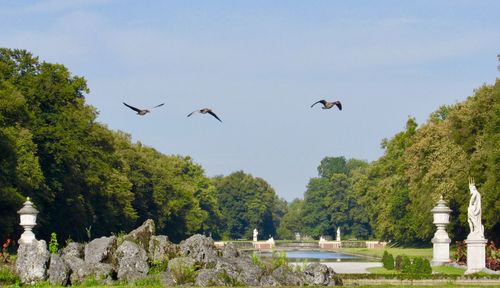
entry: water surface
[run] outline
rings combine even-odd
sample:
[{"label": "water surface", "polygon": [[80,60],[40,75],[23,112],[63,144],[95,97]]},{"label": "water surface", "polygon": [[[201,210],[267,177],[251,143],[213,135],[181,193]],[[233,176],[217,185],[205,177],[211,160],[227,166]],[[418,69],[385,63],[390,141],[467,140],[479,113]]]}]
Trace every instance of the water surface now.
[{"label": "water surface", "polygon": [[[373,257],[368,257],[337,252],[330,251],[312,250],[293,250],[291,251],[285,251],[286,255],[290,262],[305,262],[303,261],[312,262],[378,262],[377,259],[371,258]],[[258,253],[262,257],[272,257],[273,252],[263,252]]]}]

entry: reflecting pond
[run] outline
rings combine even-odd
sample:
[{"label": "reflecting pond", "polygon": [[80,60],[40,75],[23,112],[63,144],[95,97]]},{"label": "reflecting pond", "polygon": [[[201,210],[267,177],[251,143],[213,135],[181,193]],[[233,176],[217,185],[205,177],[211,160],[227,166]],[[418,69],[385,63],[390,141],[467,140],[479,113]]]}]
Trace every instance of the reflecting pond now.
[{"label": "reflecting pond", "polygon": [[[305,262],[303,261],[312,262],[378,262],[381,261],[371,257],[366,256],[354,255],[337,252],[330,251],[312,250],[292,250],[290,251],[285,251],[286,255],[290,262]],[[258,253],[262,257],[272,257],[273,252],[262,251]]]}]

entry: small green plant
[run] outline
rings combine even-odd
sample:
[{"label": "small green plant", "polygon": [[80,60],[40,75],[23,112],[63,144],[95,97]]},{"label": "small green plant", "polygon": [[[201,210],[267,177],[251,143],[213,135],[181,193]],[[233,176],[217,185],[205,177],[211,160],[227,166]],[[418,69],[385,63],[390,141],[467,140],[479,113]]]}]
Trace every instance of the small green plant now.
[{"label": "small green plant", "polygon": [[20,283],[20,279],[19,278],[12,270],[7,267],[0,267],[0,286],[7,285],[13,285],[17,283]]},{"label": "small green plant", "polygon": [[177,265],[173,265],[171,268],[171,271],[178,285],[182,284],[193,283],[195,282],[196,274],[196,270],[194,266],[186,264],[181,262],[177,262]]},{"label": "small green plant", "polygon": [[58,252],[59,245],[57,239],[57,234],[54,232],[51,233],[51,238],[49,244],[49,249],[50,253],[55,254]]},{"label": "small green plant", "polygon": [[116,238],[117,236],[117,244],[118,246],[122,244],[124,240],[124,238],[126,235],[127,234],[123,231],[119,231],[119,232],[115,234],[116,233],[112,233]]},{"label": "small green plant", "polygon": [[277,252],[274,252],[273,254],[272,261],[273,269],[275,269],[282,266],[288,265],[288,259],[285,251],[281,251]]},{"label": "small green plant", "polygon": [[158,274],[167,270],[168,266],[168,257],[164,257],[166,258],[162,261],[152,261],[150,264],[149,274]]},{"label": "small green plant", "polygon": [[252,263],[255,265],[260,266],[262,263],[257,251],[253,251],[250,257],[251,257]]}]

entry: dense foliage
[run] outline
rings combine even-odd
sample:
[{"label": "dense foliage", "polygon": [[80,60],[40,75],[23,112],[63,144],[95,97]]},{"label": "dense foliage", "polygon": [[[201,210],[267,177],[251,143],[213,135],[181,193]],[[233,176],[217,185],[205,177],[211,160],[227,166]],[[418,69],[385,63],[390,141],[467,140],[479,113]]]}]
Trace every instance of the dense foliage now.
[{"label": "dense foliage", "polygon": [[451,220],[448,230],[452,239],[465,239],[469,230],[467,219],[467,210],[469,198],[468,180],[473,177],[482,196],[483,221],[487,238],[498,242],[500,238],[500,187],[498,180],[500,161],[500,79],[493,85],[485,85],[476,90],[474,94],[462,103],[441,107],[431,115],[428,121],[419,127],[413,118],[408,119],[405,130],[382,142],[382,146],[385,150],[384,155],[372,163],[367,163],[353,159],[347,160],[343,157],[327,157],[322,160],[318,168],[319,177],[311,179],[305,193],[303,206],[295,219],[289,219],[289,214],[284,217],[289,222],[302,220],[302,231],[314,237],[322,235],[335,235],[335,231],[338,226],[348,238],[373,238],[391,241],[402,244],[422,242],[428,244],[435,231],[430,211],[435,205],[441,194],[447,200],[452,211]]},{"label": "dense foliage", "polygon": [[271,236],[276,236],[276,231],[283,215],[286,211],[286,202],[277,197],[273,189],[267,182],[260,178],[256,178],[239,170],[225,177],[216,177],[214,181],[217,191],[217,198],[222,216],[221,226],[223,239],[252,239],[254,229],[258,230],[260,239],[267,239]]},{"label": "dense foliage", "polygon": [[94,108],[85,104],[83,95],[89,92],[84,79],[73,75],[62,65],[42,62],[24,50],[0,49],[0,212],[0,240],[11,238],[17,239],[19,231],[17,210],[21,207],[25,197],[30,196],[40,212],[37,229],[37,237],[48,240],[52,231],[63,239],[71,238],[78,240],[129,230],[148,218],[155,219],[159,232],[178,240],[196,232],[215,230],[220,216],[213,184],[204,174],[203,169],[188,157],[168,156],[140,144],[132,144],[129,136],[121,132],[113,132],[95,121],[97,113]]}]

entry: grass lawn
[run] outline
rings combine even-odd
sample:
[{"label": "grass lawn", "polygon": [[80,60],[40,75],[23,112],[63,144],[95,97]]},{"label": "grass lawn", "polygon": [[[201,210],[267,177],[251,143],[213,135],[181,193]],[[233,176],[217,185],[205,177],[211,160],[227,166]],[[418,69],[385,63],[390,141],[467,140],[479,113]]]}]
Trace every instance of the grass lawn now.
[{"label": "grass lawn", "polygon": [[444,266],[436,266],[432,267],[433,272],[435,273],[453,275],[464,275],[465,271],[465,269],[458,268],[449,266]]},{"label": "grass lawn", "polygon": [[341,252],[356,254],[360,254],[378,257],[381,258],[384,252],[387,251],[392,254],[394,258],[398,255],[405,255],[411,257],[423,257],[431,260],[433,255],[432,254],[432,248],[391,248],[379,249],[357,248],[342,248],[338,250]]}]

